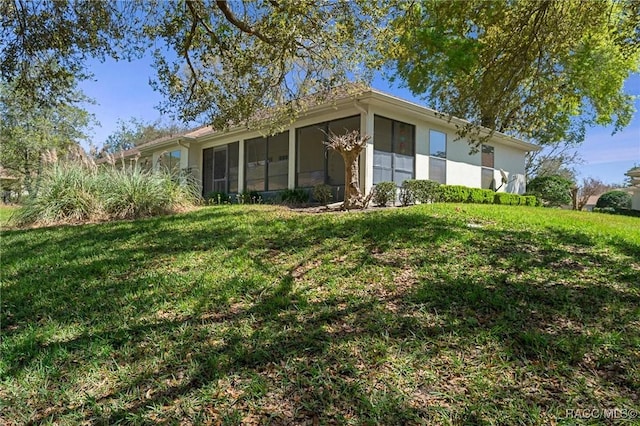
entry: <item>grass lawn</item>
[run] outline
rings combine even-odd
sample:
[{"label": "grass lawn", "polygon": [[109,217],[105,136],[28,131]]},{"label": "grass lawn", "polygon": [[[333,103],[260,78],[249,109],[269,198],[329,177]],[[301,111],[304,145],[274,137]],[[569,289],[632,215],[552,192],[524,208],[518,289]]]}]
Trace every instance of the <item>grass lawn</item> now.
[{"label": "grass lawn", "polygon": [[10,218],[13,213],[17,208],[18,207],[4,205],[0,204],[0,227],[6,226],[8,223]]},{"label": "grass lawn", "polygon": [[528,424],[600,424],[614,420],[574,418],[595,410],[617,408],[629,418],[640,405],[640,218],[520,207],[441,204],[349,214],[306,214],[268,206],[212,206],[187,214],[132,222],[4,231],[1,240],[1,298],[0,423],[7,424],[136,424],[164,422],[171,424]]}]

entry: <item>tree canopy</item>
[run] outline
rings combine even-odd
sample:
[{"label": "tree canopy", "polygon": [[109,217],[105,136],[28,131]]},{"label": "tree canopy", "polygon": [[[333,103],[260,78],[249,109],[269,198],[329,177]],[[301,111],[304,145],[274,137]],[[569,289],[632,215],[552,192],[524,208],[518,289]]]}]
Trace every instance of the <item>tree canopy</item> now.
[{"label": "tree canopy", "polygon": [[[46,104],[32,105],[30,97],[21,90],[14,87],[9,87],[3,83],[0,87],[0,165],[22,180],[27,190],[31,191],[31,182],[40,174],[42,167],[42,155],[48,150],[56,150],[63,155],[70,147],[76,146],[83,140],[87,140],[87,132],[94,118],[85,110],[72,105],[61,104],[54,106]],[[79,99],[84,99],[80,93],[74,91],[70,94]]]},{"label": "tree canopy", "polygon": [[297,101],[307,94],[324,90],[358,76],[362,71],[363,58],[371,49],[363,48],[367,28],[372,28],[371,12],[361,8],[357,2],[325,2],[262,0],[231,2],[219,0],[188,0],[184,2],[147,1],[128,2],[62,1],[44,0],[40,2],[1,2],[0,7],[2,18],[0,50],[3,54],[0,66],[3,81],[11,82],[38,104],[45,100],[68,102],[68,89],[76,80],[91,77],[85,61],[89,57],[103,58],[108,55],[116,59],[153,53],[157,72],[154,87],[165,96],[160,111],[172,113],[184,122],[201,121],[222,128],[234,123],[247,122],[250,117],[259,117],[258,110],[273,106],[279,114],[271,114],[269,118],[290,117],[298,111]]},{"label": "tree canopy", "polygon": [[[544,143],[563,141],[581,143],[587,125],[612,125],[618,130],[628,125],[633,113],[633,97],[624,93],[623,84],[630,74],[638,71],[640,63],[640,2],[611,0],[598,2],[537,0],[521,0],[516,2],[475,0],[460,2],[425,0],[403,4],[394,11],[389,25],[382,35],[391,45],[380,44],[384,49],[381,54],[391,72],[416,94],[421,95],[440,111],[468,119],[474,124]],[[459,133],[473,136],[472,128],[461,128]]]},{"label": "tree canopy", "polygon": [[136,7],[133,2],[99,2],[88,0],[62,1],[43,0],[39,1],[0,1],[0,71],[3,83],[10,83],[15,90],[20,92],[21,98],[37,108],[44,104],[50,106],[62,103],[69,105],[78,101],[76,86],[78,81],[91,77],[91,72],[87,68],[86,59],[90,57],[103,58],[111,56],[117,59],[126,52],[133,52],[129,34],[136,24],[131,13]]},{"label": "tree canopy", "polygon": [[113,154],[120,151],[129,150],[148,142],[167,136],[179,134],[187,130],[185,127],[175,123],[164,123],[159,119],[152,122],[148,122],[144,120],[133,117],[128,120],[118,120],[116,129],[110,134],[104,142],[102,148],[96,154],[98,158],[106,154]]},{"label": "tree canopy", "polygon": [[[214,0],[99,2],[84,0],[63,1],[43,0],[38,2],[0,1],[0,69],[3,82],[20,91],[25,107],[78,103],[75,83],[91,76],[86,60],[90,57],[124,59],[153,53],[157,74],[152,86],[165,96],[160,109],[185,122],[202,122],[221,129],[233,124],[295,119],[308,94],[315,93],[318,103],[329,88],[360,77],[367,78],[384,63],[390,73],[439,111],[468,119],[472,124],[459,133],[473,136],[479,125],[545,144],[582,141],[586,125],[613,125],[617,130],[629,124],[633,111],[632,97],[623,92],[623,83],[640,65],[640,2],[636,0],[604,0],[600,2],[536,0],[471,0],[463,2],[428,0],[381,5],[364,0],[322,2],[270,0],[249,0],[241,2]],[[262,113],[264,107],[271,108],[268,116]]]}]

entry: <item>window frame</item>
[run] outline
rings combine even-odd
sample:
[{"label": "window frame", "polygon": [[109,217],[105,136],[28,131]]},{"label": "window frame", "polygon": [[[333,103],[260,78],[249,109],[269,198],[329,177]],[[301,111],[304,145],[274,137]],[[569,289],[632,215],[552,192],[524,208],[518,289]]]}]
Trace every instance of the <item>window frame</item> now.
[{"label": "window frame", "polygon": [[[448,133],[435,129],[429,128],[429,179],[438,182],[445,185],[447,181],[447,166],[448,144]],[[444,153],[439,155],[433,151],[434,145],[434,134],[443,135],[444,137]],[[443,174],[441,178],[434,176],[435,164],[441,164],[442,166]]]},{"label": "window frame", "polygon": [[[299,183],[300,165],[299,158],[301,151],[301,142],[299,132],[305,129],[314,128],[318,129],[324,134],[323,141],[323,156],[324,158],[322,162],[323,168],[323,182],[321,183],[335,187],[344,187],[347,182],[337,185],[329,183],[329,163],[331,152],[325,144],[328,141],[331,124],[337,122],[345,120],[354,119],[360,120],[360,115],[352,115],[350,116],[342,117],[317,123],[305,126],[299,127],[295,129],[296,156],[295,161],[295,186],[298,187]],[[362,127],[359,121],[357,130],[362,133]],[[333,158],[339,158],[342,162],[341,155],[336,152],[333,152],[337,155]]]},{"label": "window frame", "polygon": [[[244,172],[244,186],[245,190],[248,190],[248,162],[249,151],[247,148],[248,143],[255,141],[264,141],[264,149],[262,160],[258,159],[257,163],[264,163],[264,184],[263,189],[252,189],[249,191],[265,192],[278,191],[286,188],[289,186],[285,184],[285,188],[270,189],[269,184],[269,173],[270,169],[269,152],[270,142],[277,137],[282,137],[286,140],[287,148],[287,155],[286,153],[287,167],[286,179],[288,183],[289,171],[288,166],[289,144],[289,129],[271,136],[251,138],[244,140],[244,147],[245,145],[243,162]],[[276,176],[285,176],[283,175],[273,175]]]},{"label": "window frame", "polygon": [[[411,175],[410,179],[415,179],[416,173],[416,125],[414,124],[391,118],[382,115],[374,114],[374,141],[373,145],[375,157],[375,151],[385,152],[391,154],[391,167],[375,166],[375,159],[373,163],[374,175],[374,181],[375,181],[375,169],[391,172],[391,182],[395,182],[396,178],[396,172],[409,172],[405,169],[401,169],[396,166],[396,155],[400,155],[406,157],[413,157]],[[376,119],[389,121],[391,125],[390,140],[390,151],[376,150]],[[397,146],[399,145],[398,136],[399,131],[398,128],[400,125],[409,126],[411,129],[411,155],[407,155],[397,151]],[[372,182],[375,185],[381,182]]]},{"label": "window frame", "polygon": [[[480,152],[481,152],[481,188],[495,190],[495,147],[492,145],[482,144]],[[489,180],[487,186],[487,180],[484,176],[489,174],[491,174],[491,179]],[[490,159],[490,161],[485,161],[485,159]]]}]

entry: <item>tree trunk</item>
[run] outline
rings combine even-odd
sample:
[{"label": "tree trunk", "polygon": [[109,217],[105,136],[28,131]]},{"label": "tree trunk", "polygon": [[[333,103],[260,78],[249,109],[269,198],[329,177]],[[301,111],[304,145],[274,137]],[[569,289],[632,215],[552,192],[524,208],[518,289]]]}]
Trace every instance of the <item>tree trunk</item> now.
[{"label": "tree trunk", "polygon": [[358,209],[363,207],[363,199],[359,183],[359,169],[358,164],[359,152],[357,149],[352,151],[344,151],[340,152],[345,162],[345,197],[343,205],[344,209]]}]

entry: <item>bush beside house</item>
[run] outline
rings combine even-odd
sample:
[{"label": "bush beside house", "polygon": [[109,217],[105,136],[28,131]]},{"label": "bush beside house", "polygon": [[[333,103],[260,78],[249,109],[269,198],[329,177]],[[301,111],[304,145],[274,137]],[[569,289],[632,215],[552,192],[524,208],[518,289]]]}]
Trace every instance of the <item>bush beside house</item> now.
[{"label": "bush beside house", "polygon": [[549,207],[557,207],[570,204],[572,200],[571,193],[571,189],[573,186],[573,182],[565,177],[558,175],[552,175],[548,176],[540,176],[533,179],[527,184],[527,193],[524,195],[530,195],[534,196],[541,201],[544,206]]},{"label": "bush beside house", "polygon": [[605,193],[601,195],[598,199],[596,203],[596,207],[602,209],[602,208],[627,209],[631,209],[632,199],[631,195],[624,191],[618,190],[614,190]]}]

